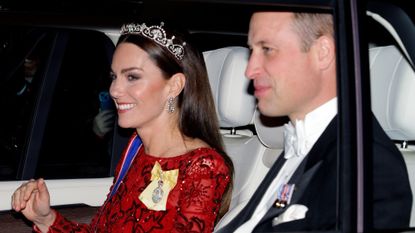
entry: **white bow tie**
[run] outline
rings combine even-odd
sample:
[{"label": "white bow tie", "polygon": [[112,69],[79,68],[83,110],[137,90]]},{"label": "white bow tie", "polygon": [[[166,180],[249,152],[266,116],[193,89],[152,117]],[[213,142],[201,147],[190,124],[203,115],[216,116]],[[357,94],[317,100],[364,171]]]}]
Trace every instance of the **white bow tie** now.
[{"label": "white bow tie", "polygon": [[299,121],[297,120],[294,128],[291,122],[288,122],[290,123],[284,125],[284,147],[285,153],[284,157],[287,159],[292,158],[294,155],[299,156],[305,156],[307,152],[305,130],[304,121]]}]

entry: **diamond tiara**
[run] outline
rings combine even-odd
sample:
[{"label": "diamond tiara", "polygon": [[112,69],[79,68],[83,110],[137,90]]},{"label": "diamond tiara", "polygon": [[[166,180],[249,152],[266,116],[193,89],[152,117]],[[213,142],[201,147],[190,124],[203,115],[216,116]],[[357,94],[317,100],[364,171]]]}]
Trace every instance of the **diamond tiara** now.
[{"label": "diamond tiara", "polygon": [[178,60],[182,60],[184,55],[184,47],[186,44],[184,41],[182,45],[173,43],[174,35],[169,39],[167,38],[165,30],[162,28],[164,24],[165,23],[161,22],[160,26],[155,25],[147,27],[145,23],[139,24],[132,23],[123,25],[120,31],[121,35],[132,34],[142,35],[146,37],[167,48]]}]

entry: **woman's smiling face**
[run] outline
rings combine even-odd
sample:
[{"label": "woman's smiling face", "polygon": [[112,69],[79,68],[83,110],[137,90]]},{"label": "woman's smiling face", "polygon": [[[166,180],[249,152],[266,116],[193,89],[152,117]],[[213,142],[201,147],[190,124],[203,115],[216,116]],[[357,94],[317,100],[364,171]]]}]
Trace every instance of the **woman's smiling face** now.
[{"label": "woman's smiling face", "polygon": [[118,112],[118,122],[121,127],[126,128],[140,128],[160,121],[163,115],[167,114],[166,107],[169,91],[168,80],[165,79],[162,72],[149,57],[148,53],[143,50],[139,47],[131,43],[124,42],[118,45],[116,49],[113,57],[111,69],[112,82],[110,88],[110,93],[115,102]]}]

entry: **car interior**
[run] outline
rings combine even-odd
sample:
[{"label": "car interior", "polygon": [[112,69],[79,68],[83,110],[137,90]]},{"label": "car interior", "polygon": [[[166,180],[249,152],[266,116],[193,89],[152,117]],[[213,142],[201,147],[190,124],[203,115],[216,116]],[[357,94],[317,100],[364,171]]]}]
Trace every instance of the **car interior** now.
[{"label": "car interior", "polygon": [[[367,12],[368,17],[384,29],[384,32],[388,33],[390,37],[390,41],[377,43],[376,41],[371,44],[369,50],[371,94],[371,100],[372,110],[382,127],[390,138],[395,141],[397,146],[403,155],[407,167],[412,193],[415,194],[415,126],[412,121],[415,117],[415,111],[410,100],[415,99],[415,95],[413,91],[415,87],[415,76],[413,59],[415,55],[413,50],[414,46],[415,34],[412,23],[402,9],[391,6],[386,6],[382,4],[371,4]],[[413,202],[410,226],[415,226],[415,202]]]},{"label": "car interior", "polygon": [[[247,47],[231,46],[204,52],[204,56],[206,63],[211,86],[213,92],[220,124],[222,136],[225,146],[226,151],[234,163],[234,182],[230,210],[221,221],[217,224],[217,228],[225,224],[230,220],[245,206],[270,167],[269,164],[264,163],[265,155],[271,150],[261,142],[256,130],[255,122],[260,123],[255,119],[256,113],[256,102],[254,97],[250,92],[249,80],[245,78],[244,71],[244,67],[246,67],[249,55]],[[275,159],[281,153],[273,150],[270,154]],[[255,127],[246,127],[250,125],[255,125]],[[282,144],[278,149],[282,150]]]},{"label": "car interior", "polygon": [[[372,107],[375,115],[390,138],[396,141],[397,145],[404,157],[407,167],[412,191],[415,190],[415,151],[413,145],[407,144],[415,139],[415,126],[412,122],[415,112],[408,102],[408,106],[402,99],[413,98],[415,97],[411,89],[415,87],[415,74],[413,69],[409,63],[395,46],[391,45],[389,46],[375,47],[370,49],[370,59],[372,90]],[[414,210],[415,206],[413,202],[412,209],[411,225],[415,224]]]},{"label": "car interior", "polygon": [[[267,172],[284,148],[283,135],[283,125],[289,120],[285,117],[267,117],[262,115],[256,107],[256,101],[252,93],[252,85],[244,74],[249,55],[249,50],[245,45],[245,35],[241,35],[233,41],[223,42],[219,38],[215,48],[203,44],[203,39],[208,38],[203,33],[199,33],[201,47],[207,68],[220,125],[220,130],[225,146],[226,151],[232,160],[235,168],[232,198],[229,211],[216,226],[215,230],[219,229],[235,217],[246,204]],[[367,16],[372,26],[380,28],[381,34],[373,34],[368,42],[368,52],[370,71],[370,91],[372,111],[389,137],[394,141],[404,157],[407,167],[413,194],[415,194],[415,125],[413,121],[415,117],[415,110],[410,100],[415,100],[415,68],[414,64],[415,54],[415,32],[413,22],[398,10],[391,16],[389,12],[394,10],[382,4],[370,4],[367,12]],[[73,193],[70,200],[65,197],[69,191],[78,187],[70,186],[71,180],[65,183],[60,180],[50,180],[48,184],[52,199],[52,205],[63,206],[76,202],[86,204],[90,206],[99,206],[104,200],[112,181],[112,177],[105,178],[83,179],[82,187],[86,187],[90,195],[85,195],[81,193]],[[115,121],[114,132],[111,141],[110,151],[101,152],[119,155],[110,157],[110,166],[113,171],[131,131],[118,128]],[[46,137],[51,145],[58,145],[57,139],[52,136],[57,134],[59,122],[55,122],[54,126],[46,131]],[[86,222],[90,220],[90,212],[85,212],[83,216],[78,215],[72,219]],[[62,105],[62,109],[57,109],[51,114],[63,115],[72,113]],[[415,201],[413,202],[410,226],[415,228]],[[72,84],[68,82],[60,84],[63,96]],[[105,34],[115,42],[118,34],[107,30]],[[76,163],[69,171],[63,169],[59,172],[65,173],[82,169]],[[76,76],[76,72],[70,67],[64,67],[72,76]],[[44,166],[38,175],[44,175],[49,169]],[[73,91],[62,98],[72,98]],[[92,103],[94,109],[97,109],[98,103]],[[106,166],[98,163],[95,168]],[[68,146],[70,145],[60,145],[55,148]],[[77,151],[64,151],[69,154]],[[99,56],[107,58],[109,54]],[[70,105],[71,109],[79,106]],[[11,164],[17,161],[6,161]],[[403,17],[395,17],[398,13]],[[84,62],[91,58],[85,57]],[[10,62],[20,63],[15,60]]]},{"label": "car interior", "polygon": [[[227,126],[234,127],[229,131],[222,131],[226,148],[235,165],[235,183],[230,210],[221,220],[216,227],[217,230],[230,221],[245,205],[266,173],[283,149],[283,125],[289,119],[283,118],[271,118],[261,115],[257,109],[253,113],[250,111],[252,102],[243,98],[250,98],[239,95],[249,93],[249,84],[243,73],[248,56],[247,48],[227,47],[213,51],[205,52],[205,57],[212,87],[217,102],[221,127]],[[402,21],[396,20],[396,14],[403,14],[398,7],[392,18],[392,22],[381,16],[385,9],[383,5],[371,5],[367,13],[368,17],[378,26],[391,35],[384,36],[390,40],[371,41],[369,52],[371,93],[372,111],[389,137],[394,141],[404,157],[408,172],[412,191],[415,193],[415,126],[412,121],[415,117],[415,109],[410,101],[405,100],[415,99],[415,74],[412,59],[414,55],[412,48],[415,38],[413,33],[406,33],[411,22],[404,17]],[[248,129],[238,130],[237,126],[242,124],[228,125],[223,124],[223,120],[230,118],[225,116],[227,109],[234,116],[244,113],[248,117],[253,116],[249,123],[254,125],[254,133]],[[226,79],[232,79],[232,87],[223,93],[216,88],[218,68],[222,71],[220,78],[221,82],[221,88],[226,88]],[[228,56],[225,62],[215,58],[210,61],[209,53],[218,53],[224,51]],[[413,202],[410,226],[415,226],[415,202]],[[237,111],[232,107],[243,104],[245,112]],[[228,94],[233,96],[230,100],[216,97]],[[221,62],[212,69],[210,64]],[[236,67],[234,63],[242,64]],[[228,106],[222,108],[222,103]],[[398,30],[403,27],[407,30]],[[243,54],[239,50],[245,50]],[[234,76],[229,78],[228,74]]]}]

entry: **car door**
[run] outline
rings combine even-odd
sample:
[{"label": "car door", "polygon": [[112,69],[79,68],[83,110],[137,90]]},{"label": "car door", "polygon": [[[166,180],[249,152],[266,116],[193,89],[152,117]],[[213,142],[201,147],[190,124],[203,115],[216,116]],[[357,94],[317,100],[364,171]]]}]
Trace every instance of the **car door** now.
[{"label": "car door", "polygon": [[[10,27],[1,27],[2,50],[0,55],[3,62],[0,70],[1,106],[2,110],[0,132],[0,200],[0,211],[4,211],[3,218],[13,226],[26,226],[26,222],[20,220],[16,222],[11,221],[9,213],[11,193],[25,180],[42,177],[47,180],[51,195],[51,204],[56,206],[75,205],[71,208],[64,206],[64,211],[73,212],[73,208],[79,209],[83,205],[97,206],[101,205],[110,186],[115,165],[120,155],[119,142],[123,143],[122,137],[114,137],[118,131],[114,106],[110,104],[107,126],[110,130],[104,135],[94,132],[94,125],[99,119],[103,107],[100,96],[107,96],[110,82],[109,73],[110,65],[115,45],[110,38],[103,33],[95,30],[37,27],[21,25]],[[89,220],[95,208],[85,207],[75,219]]]}]

